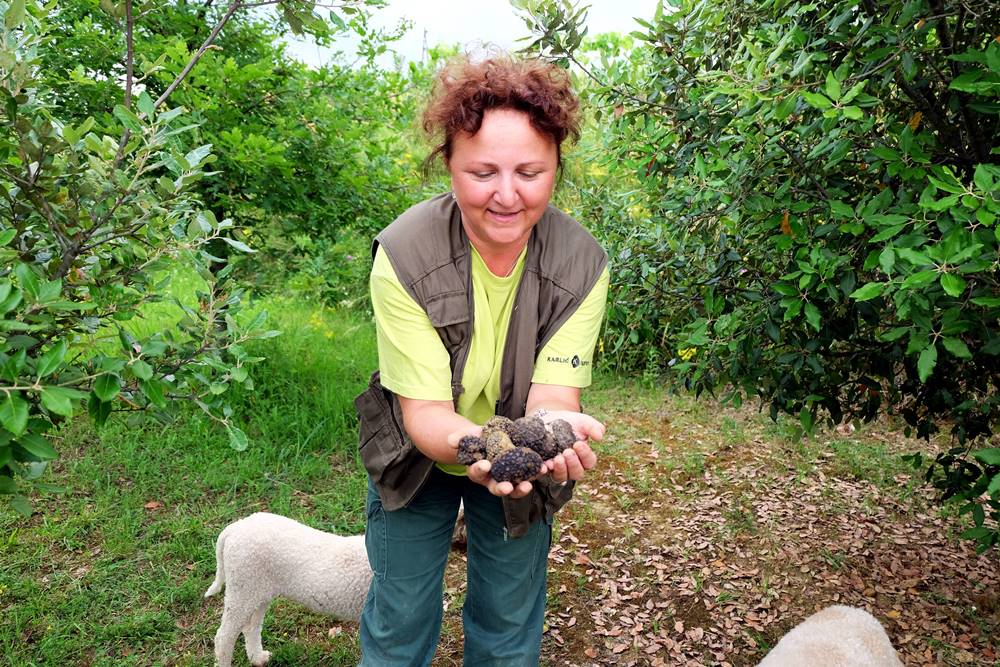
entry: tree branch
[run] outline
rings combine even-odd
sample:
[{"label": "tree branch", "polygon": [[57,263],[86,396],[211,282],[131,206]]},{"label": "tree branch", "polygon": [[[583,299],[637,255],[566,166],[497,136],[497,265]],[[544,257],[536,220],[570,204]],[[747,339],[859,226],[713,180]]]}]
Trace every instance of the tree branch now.
[{"label": "tree branch", "polygon": [[25,199],[31,202],[36,210],[47,220],[60,245],[64,250],[72,245],[63,225],[58,219],[48,200],[38,194],[34,186],[34,182],[22,178],[16,174],[7,171],[6,175],[20,187]]},{"label": "tree branch", "polygon": [[134,18],[132,12],[132,0],[125,0],[126,36],[126,45],[127,49],[126,60],[126,81],[123,105],[130,110],[134,75],[134,41],[133,37],[134,25]]},{"label": "tree branch", "polygon": [[[286,0],[262,0],[252,3],[246,3],[241,6],[245,8],[253,8],[281,4],[291,4]],[[328,3],[316,2],[309,5],[312,8],[340,9],[346,6],[352,6],[356,4],[351,2],[333,3]],[[304,6],[307,3],[303,2]]]},{"label": "tree branch", "polygon": [[942,139],[954,152],[955,157],[968,164],[974,162],[974,157],[969,151],[968,142],[964,141],[960,127],[957,133],[950,130],[949,124],[938,112],[940,107],[929,99],[919,90],[906,81],[905,75],[901,71],[897,71],[896,83],[916,105],[917,109],[923,111]]},{"label": "tree branch", "polygon": [[240,0],[235,0],[228,8],[225,14],[213,28],[210,34],[175,79],[164,91],[154,103],[154,107],[158,107],[165,102],[170,95],[190,72],[200,59],[208,48],[212,45],[221,30],[226,24],[237,10],[245,5]]},{"label": "tree branch", "polygon": [[820,181],[818,181],[813,173],[798,154],[789,148],[779,139],[777,139],[777,145],[788,154],[821,193],[826,201],[832,199]]},{"label": "tree branch", "polygon": [[[135,21],[132,11],[132,0],[126,0],[125,4],[126,22],[126,45],[127,49],[126,60],[126,78],[123,105],[130,110],[131,104],[134,70],[134,43],[133,34]],[[124,156],[124,150],[131,136],[130,130],[126,127],[120,140],[112,166],[112,170],[116,170]]]},{"label": "tree branch", "polygon": [[[937,21],[935,27],[940,43],[947,54],[951,55],[954,51],[954,45],[951,34],[946,21],[942,19]],[[935,14],[945,14],[941,0],[929,0],[929,5]]]},{"label": "tree branch", "polygon": [[[237,10],[244,6],[241,0],[235,0],[228,8],[225,14],[214,27],[209,35],[201,46],[174,80],[154,103],[154,108],[159,107],[177,87],[190,72],[214,41],[221,30]],[[124,150],[131,136],[130,130],[126,129],[123,133],[111,170],[117,170],[124,156]],[[131,15],[131,3],[127,2],[126,6],[127,12]],[[129,24],[129,46],[131,49],[131,24]],[[126,89],[126,99],[130,99],[130,90]],[[132,60],[130,56],[128,66],[132,67]]]}]

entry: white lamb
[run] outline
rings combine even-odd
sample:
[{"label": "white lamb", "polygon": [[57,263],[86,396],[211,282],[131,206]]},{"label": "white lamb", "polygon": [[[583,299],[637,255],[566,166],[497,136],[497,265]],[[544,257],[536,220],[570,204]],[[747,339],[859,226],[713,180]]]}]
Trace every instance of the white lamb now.
[{"label": "white lamb", "polygon": [[317,530],[285,517],[268,513],[256,513],[229,525],[220,533],[216,546],[217,569],[215,579],[204,597],[216,594],[225,586],[224,610],[220,626],[215,636],[215,654],[218,667],[230,667],[235,644],[239,634],[243,632],[250,663],[256,667],[266,664],[271,654],[263,649],[261,639],[262,625],[267,608],[273,599],[280,596],[294,600],[317,612],[330,614],[344,620],[359,620],[372,575],[367,556],[363,535],[344,537]]},{"label": "white lamb", "polygon": [[785,635],[760,663],[759,667],[902,667],[901,663],[882,625],[870,614],[863,610],[847,606],[835,605],[824,609],[809,617]]}]

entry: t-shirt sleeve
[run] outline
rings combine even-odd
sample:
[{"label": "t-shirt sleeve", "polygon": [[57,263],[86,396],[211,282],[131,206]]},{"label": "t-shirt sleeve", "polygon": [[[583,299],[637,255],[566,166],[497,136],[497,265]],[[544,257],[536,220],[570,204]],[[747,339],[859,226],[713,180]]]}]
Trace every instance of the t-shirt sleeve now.
[{"label": "t-shirt sleeve", "polygon": [[559,329],[541,351],[536,361],[532,382],[540,384],[550,384],[584,388],[591,384],[593,355],[604,314],[609,283],[609,273],[606,267],[581,305]]},{"label": "t-shirt sleeve", "polygon": [[426,313],[400,283],[386,253],[378,247],[370,278],[370,290],[376,326],[381,385],[398,395],[419,400],[452,400],[450,361],[448,353]]}]

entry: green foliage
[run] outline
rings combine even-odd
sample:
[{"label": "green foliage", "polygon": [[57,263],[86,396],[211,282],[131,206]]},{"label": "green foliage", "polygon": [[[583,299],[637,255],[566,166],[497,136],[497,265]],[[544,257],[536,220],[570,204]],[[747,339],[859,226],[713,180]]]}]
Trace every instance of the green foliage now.
[{"label": "green foliage", "polygon": [[[227,435],[194,406],[182,406],[167,424],[143,418],[137,413],[114,414],[99,431],[82,419],[63,427],[59,481],[68,491],[45,504],[44,516],[28,525],[10,512],[0,512],[0,599],[5,620],[0,625],[0,651],[4,665],[89,665],[109,667],[162,665],[204,667],[212,662],[212,639],[222,612],[222,595],[206,600],[202,596],[215,572],[214,541],[224,526],[259,507],[341,535],[363,532],[366,471],[357,460],[357,428],[352,400],[363,389],[376,362],[375,337],[370,319],[350,311],[335,311],[299,300],[264,299],[261,304],[284,334],[278,338],[248,342],[247,352],[268,358],[248,368],[253,390],[241,385],[228,392],[235,419],[245,424],[252,446],[239,454],[226,446]],[[326,636],[328,617],[307,615],[299,604],[276,602],[269,610],[265,641],[289,666],[357,664],[357,636],[349,631],[334,639]]]},{"label": "green foliage", "polygon": [[[353,2],[331,14],[329,23],[305,22],[320,43],[349,32],[361,38],[361,54],[353,63],[337,59],[318,69],[310,69],[285,53],[283,24],[264,14],[242,10],[232,15],[211,47],[171,95],[171,103],[191,110],[193,140],[214,147],[214,168],[193,189],[219,219],[232,219],[236,236],[260,251],[252,257],[243,257],[244,270],[254,274],[254,287],[263,291],[283,288],[287,275],[302,272],[309,277],[317,261],[331,259],[328,252],[353,234],[371,236],[413,202],[416,179],[413,159],[403,137],[416,111],[416,99],[407,73],[379,71],[373,60],[401,34],[402,27],[390,32],[372,29],[368,7],[378,2]],[[120,55],[125,46],[120,16],[97,10],[96,0],[75,0],[60,11],[54,27],[57,36],[41,54],[52,80],[69,77],[75,85],[56,88],[55,104],[70,118],[94,117],[99,125],[117,122],[109,112],[120,95]],[[138,20],[134,47],[138,69],[136,82],[155,98],[172,84],[201,45],[208,25],[218,22],[231,5],[178,3],[165,5]],[[335,298],[348,287],[338,285],[322,296]],[[229,248],[216,243],[211,247],[217,255],[229,255]],[[105,45],[115,45],[111,56]],[[313,246],[299,242],[308,237]]]},{"label": "green foliage", "polygon": [[770,404],[771,414],[797,414],[804,431],[812,431],[818,418],[871,420],[883,411],[900,414],[919,436],[928,437],[947,422],[958,447],[934,461],[928,473],[947,497],[965,502],[977,525],[971,536],[984,548],[997,543],[1000,493],[996,467],[969,451],[991,437],[1000,420],[1000,300],[996,222],[1000,209],[1000,43],[996,39],[1000,6],[944,0],[842,0],[830,3],[675,0],[660,7],[633,37],[643,43],[625,58],[610,52],[589,61],[575,53],[581,17],[564,3],[546,2],[527,19],[537,35],[536,50],[584,67],[596,82],[590,91],[607,135],[614,167],[642,185],[633,205],[650,212],[644,225],[625,218],[606,236],[616,264],[607,348],[628,365],[655,349],[672,367],[674,379],[699,393],[724,388],[734,404],[754,395]]},{"label": "green foliage", "polygon": [[[238,317],[244,291],[224,281],[232,268],[206,250],[213,243],[225,243],[241,251],[250,249],[227,234],[233,223],[202,209],[193,189],[213,159],[210,145],[185,146],[191,119],[183,108],[156,105],[145,91],[130,106],[129,88],[100,126],[94,119],[68,120],[52,102],[54,92],[41,74],[41,53],[47,43],[50,15],[35,2],[0,4],[6,20],[0,39],[0,254],[0,492],[23,514],[31,512],[22,485],[36,481],[58,453],[53,445],[62,423],[84,408],[100,426],[114,410],[165,412],[176,398],[195,403],[225,426],[234,447],[246,446],[246,436],[231,420],[224,396],[230,385],[246,383],[247,365],[256,362],[242,347],[251,339],[273,335],[263,329],[266,312],[249,319]],[[201,277],[194,300],[172,298],[168,287],[173,266],[180,264]],[[142,333],[141,319],[156,313],[156,302],[173,304],[171,317]]]}]

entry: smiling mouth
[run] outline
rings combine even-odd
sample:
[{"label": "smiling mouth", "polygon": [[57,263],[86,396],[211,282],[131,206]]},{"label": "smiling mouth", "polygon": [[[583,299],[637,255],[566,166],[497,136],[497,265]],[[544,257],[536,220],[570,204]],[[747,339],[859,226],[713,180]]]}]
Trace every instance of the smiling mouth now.
[{"label": "smiling mouth", "polygon": [[500,219],[509,219],[515,217],[520,211],[503,212],[492,209],[487,209],[488,212],[493,216]]}]

